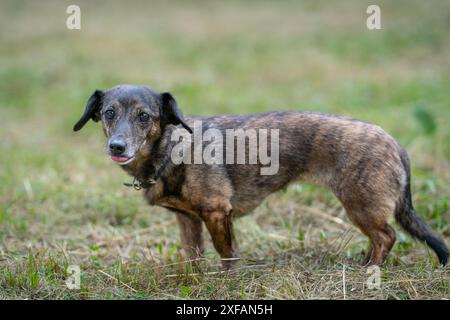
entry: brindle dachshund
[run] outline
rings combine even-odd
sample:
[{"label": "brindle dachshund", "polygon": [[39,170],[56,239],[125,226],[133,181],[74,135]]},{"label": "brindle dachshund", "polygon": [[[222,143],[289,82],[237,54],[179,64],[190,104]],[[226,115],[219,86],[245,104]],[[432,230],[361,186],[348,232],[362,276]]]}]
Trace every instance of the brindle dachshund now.
[{"label": "brindle dachshund", "polygon": [[[349,218],[370,240],[371,245],[364,263],[381,265],[397,239],[394,230],[386,221],[392,213],[400,225],[414,237],[424,242],[433,249],[442,265],[447,263],[449,251],[444,242],[417,214],[412,203],[410,187],[410,166],[407,153],[391,136],[377,126],[349,118],[325,114],[295,111],[262,113],[249,115],[228,115],[205,117],[183,117],[171,93],[158,93],[144,86],[120,85],[106,91],[96,90],[88,100],[84,113],[74,127],[74,131],[80,130],[88,120],[102,121],[104,133],[108,139],[107,149],[110,157],[135,179],[138,189],[142,188],[149,203],[167,208],[175,212],[178,220],[183,248],[190,258],[197,258],[203,251],[202,226],[204,222],[222,259],[223,268],[230,268],[238,254],[232,226],[233,219],[252,211],[270,194],[285,187],[291,182],[300,181],[316,183],[328,187],[339,199],[346,211]],[[175,129],[184,128],[191,133],[194,120],[201,120],[204,129],[215,128],[223,132],[227,129],[279,129],[279,172],[274,175],[260,175],[261,164],[174,164],[170,155],[176,141],[172,141],[171,136]]]}]

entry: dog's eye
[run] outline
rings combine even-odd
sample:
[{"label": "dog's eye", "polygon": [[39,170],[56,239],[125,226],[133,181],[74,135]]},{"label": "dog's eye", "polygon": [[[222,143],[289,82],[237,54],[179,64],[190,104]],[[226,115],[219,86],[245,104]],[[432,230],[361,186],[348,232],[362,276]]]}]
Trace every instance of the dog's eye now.
[{"label": "dog's eye", "polygon": [[109,120],[112,120],[114,118],[115,114],[116,113],[112,110],[107,110],[105,113],[105,118]]},{"label": "dog's eye", "polygon": [[148,114],[144,112],[143,112],[139,114],[139,117],[140,121],[145,122],[147,122],[148,121],[150,117],[149,114]]}]

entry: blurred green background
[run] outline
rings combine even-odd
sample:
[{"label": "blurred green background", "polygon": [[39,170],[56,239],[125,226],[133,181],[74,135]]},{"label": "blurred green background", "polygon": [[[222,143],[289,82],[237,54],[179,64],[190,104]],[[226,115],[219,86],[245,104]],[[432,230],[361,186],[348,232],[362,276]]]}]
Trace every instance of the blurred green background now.
[{"label": "blurred green background", "polygon": [[[45,270],[35,284],[26,275],[23,283],[11,281],[24,271],[28,276],[34,264],[21,258],[35,253],[61,255],[60,244],[69,252],[89,251],[100,240],[175,218],[162,210],[148,207],[136,193],[120,185],[128,178],[104,155],[104,138],[99,124],[90,123],[79,134],[72,133],[72,127],[80,115],[87,99],[94,89],[105,89],[121,83],[146,84],[159,91],[171,91],[185,114],[251,113],[272,110],[310,110],[347,115],[380,125],[402,143],[410,154],[413,170],[413,190],[417,209],[448,239],[450,229],[448,204],[450,195],[450,1],[203,1],[1,1],[0,5],[0,243],[1,266],[0,285],[12,295],[23,296],[23,288],[29,288],[28,294],[47,281]],[[335,215],[340,205],[330,194],[319,188],[304,186],[302,192],[288,191],[287,197]],[[286,223],[271,220],[270,210],[259,210],[256,217],[262,228],[297,234],[298,225],[307,223],[300,216]],[[148,235],[147,247],[179,245],[174,225]],[[371,31],[366,28],[366,8],[370,3],[381,6],[382,29]],[[81,8],[81,30],[67,30],[66,25],[66,7],[77,3]],[[246,238],[245,233],[251,233],[252,218],[244,218],[242,229],[243,252],[255,252],[252,247],[256,240],[264,243],[264,236]],[[91,265],[90,253],[75,260]],[[105,258],[98,265],[108,267],[115,264]],[[64,254],[62,259],[70,260],[75,254]],[[106,250],[107,257],[116,255]]]}]

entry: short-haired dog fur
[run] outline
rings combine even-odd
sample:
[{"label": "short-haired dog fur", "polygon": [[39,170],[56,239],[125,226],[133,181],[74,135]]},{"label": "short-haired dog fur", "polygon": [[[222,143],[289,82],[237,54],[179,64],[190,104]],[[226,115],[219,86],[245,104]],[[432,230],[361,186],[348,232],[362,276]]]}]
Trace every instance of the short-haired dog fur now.
[{"label": "short-haired dog fur", "polygon": [[[378,126],[346,117],[313,112],[290,111],[261,113],[246,115],[225,115],[202,117],[184,117],[171,93],[159,93],[145,86],[120,85],[107,90],[96,90],[89,98],[83,115],[74,127],[75,132],[80,130],[88,120],[102,121],[104,134],[108,139],[107,148],[109,155],[128,173],[135,178],[150,204],[164,207],[176,213],[183,247],[189,258],[194,259],[202,254],[204,247],[202,233],[204,223],[210,234],[214,245],[222,259],[223,268],[230,268],[239,254],[233,231],[233,220],[252,211],[270,194],[284,188],[290,183],[299,181],[315,183],[329,188],[341,202],[351,222],[359,228],[370,240],[370,246],[364,264],[382,264],[396,241],[395,231],[386,221],[393,214],[397,222],[411,235],[424,242],[433,249],[442,265],[447,263],[449,251],[445,243],[417,214],[413,206],[410,188],[410,165],[407,153],[398,142]],[[215,128],[223,132],[227,129],[279,129],[279,172],[274,175],[260,175],[261,164],[174,164],[170,157],[175,142],[169,137],[176,128],[184,128],[190,132],[195,120],[201,120],[204,129]]]}]

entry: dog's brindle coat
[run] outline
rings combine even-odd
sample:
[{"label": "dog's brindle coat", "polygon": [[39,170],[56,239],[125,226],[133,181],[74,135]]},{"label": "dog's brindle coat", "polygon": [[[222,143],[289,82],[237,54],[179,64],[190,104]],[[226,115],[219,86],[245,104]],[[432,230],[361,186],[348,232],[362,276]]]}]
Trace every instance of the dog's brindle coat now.
[{"label": "dog's brindle coat", "polygon": [[[229,268],[238,254],[232,227],[233,219],[251,211],[261,203],[265,197],[295,181],[311,182],[326,186],[334,193],[343,205],[351,221],[370,239],[371,246],[364,264],[382,264],[395,242],[395,232],[387,223],[388,217],[393,214],[402,227],[412,235],[428,244],[436,253],[441,264],[445,265],[448,259],[449,252],[443,240],[417,216],[412,204],[410,189],[410,167],[407,153],[395,140],[378,126],[349,118],[318,113],[290,111],[286,112],[274,112],[246,115],[227,115],[207,117],[184,117],[170,93],[158,93],[144,86],[120,85],[106,91],[96,90],[89,99],[84,114],[74,127],[75,131],[80,130],[89,119],[96,121],[102,120],[104,133],[108,137],[109,154],[117,161],[121,161],[122,167],[144,187],[145,196],[150,204],[164,207],[176,212],[183,247],[191,259],[203,252],[202,223],[206,225],[225,268]],[[223,132],[227,129],[279,129],[279,172],[274,175],[260,175],[260,165],[225,164],[221,165],[191,164],[176,165],[170,160],[171,150],[175,143],[170,140],[173,129],[183,127],[190,132],[194,120],[202,120],[203,129],[216,128]],[[152,178],[156,183],[149,183]]]}]

